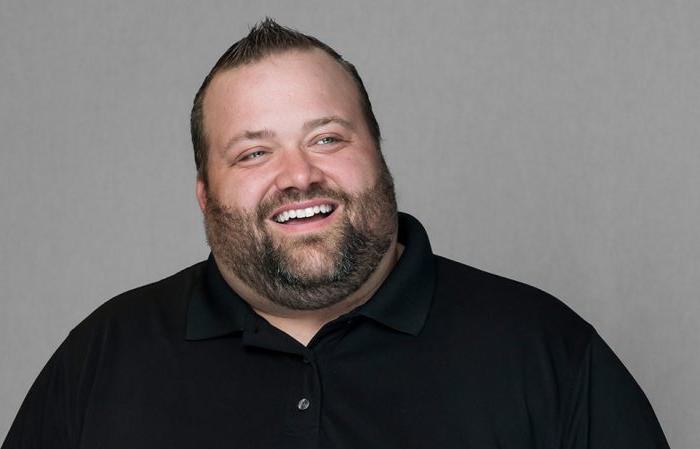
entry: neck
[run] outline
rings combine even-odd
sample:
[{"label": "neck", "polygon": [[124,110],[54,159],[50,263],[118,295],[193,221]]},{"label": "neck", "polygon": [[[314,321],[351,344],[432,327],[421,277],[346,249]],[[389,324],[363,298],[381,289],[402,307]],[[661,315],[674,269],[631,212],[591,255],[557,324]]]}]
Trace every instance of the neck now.
[{"label": "neck", "polygon": [[257,313],[272,325],[306,346],[325,324],[347,313],[368,301],[382,284],[397,262],[403,250],[403,245],[397,242],[395,235],[392,243],[375,270],[365,282],[353,294],[333,305],[319,310],[293,310],[274,303],[252,289],[232,273],[227,270],[221,270],[222,275],[231,288],[243,298],[253,309]]}]

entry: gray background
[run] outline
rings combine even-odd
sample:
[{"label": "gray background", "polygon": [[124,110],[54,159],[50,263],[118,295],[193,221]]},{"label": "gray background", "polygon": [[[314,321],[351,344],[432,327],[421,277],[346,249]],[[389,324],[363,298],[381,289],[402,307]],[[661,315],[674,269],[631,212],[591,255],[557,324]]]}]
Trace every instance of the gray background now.
[{"label": "gray background", "polygon": [[343,1],[288,2],[88,1],[34,2],[0,1],[0,367],[0,437],[4,437],[26,391],[46,360],[72,327],[103,301],[129,288],[164,277],[208,255],[194,192],[194,171],[188,132],[188,112],[195,90],[220,53],[266,14],[325,40],[357,65],[364,77],[385,137],[384,150],[396,178],[401,208],[419,217],[428,229],[436,252],[537,286],[561,298],[598,329],[646,390],[673,448],[692,448],[700,439],[700,355],[699,351],[700,229],[700,3],[691,1],[513,1],[429,2]]}]

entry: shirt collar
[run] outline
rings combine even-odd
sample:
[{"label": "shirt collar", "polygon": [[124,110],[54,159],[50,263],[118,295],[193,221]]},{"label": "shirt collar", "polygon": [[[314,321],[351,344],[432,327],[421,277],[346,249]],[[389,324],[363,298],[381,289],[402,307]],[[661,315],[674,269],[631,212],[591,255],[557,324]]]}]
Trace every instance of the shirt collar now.
[{"label": "shirt collar", "polygon": [[389,275],[371,299],[357,309],[356,313],[370,318],[396,330],[413,335],[417,335],[423,327],[430,308],[435,280],[435,265],[434,258],[426,231],[417,219],[405,213],[399,213],[399,230],[398,241],[404,245],[404,250],[399,260]]},{"label": "shirt collar", "polygon": [[205,264],[200,284],[194,290],[188,306],[187,315],[186,340],[198,340],[216,337],[235,332],[244,330],[245,326],[253,312],[249,305],[225,282],[211,253]]},{"label": "shirt collar", "polygon": [[[435,280],[434,258],[426,231],[414,217],[404,213],[399,213],[399,232],[398,241],[404,245],[404,250],[398,262],[384,282],[369,301],[348,315],[361,315],[376,321],[395,330],[413,335],[417,335],[423,327],[430,308]],[[250,307],[224,280],[212,255],[209,255],[199,288],[195,288],[188,307],[186,336],[186,340],[196,340],[212,338],[236,332],[242,332],[253,317],[254,313]]]}]

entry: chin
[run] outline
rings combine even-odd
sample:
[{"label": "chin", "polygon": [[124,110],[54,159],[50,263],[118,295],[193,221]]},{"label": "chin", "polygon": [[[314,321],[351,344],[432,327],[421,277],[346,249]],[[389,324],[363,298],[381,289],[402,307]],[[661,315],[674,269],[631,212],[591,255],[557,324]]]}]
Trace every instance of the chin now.
[{"label": "chin", "polygon": [[317,245],[304,244],[286,251],[287,266],[290,272],[295,272],[300,278],[315,279],[325,279],[332,276],[337,262],[337,249],[330,251],[325,246],[322,248]]}]

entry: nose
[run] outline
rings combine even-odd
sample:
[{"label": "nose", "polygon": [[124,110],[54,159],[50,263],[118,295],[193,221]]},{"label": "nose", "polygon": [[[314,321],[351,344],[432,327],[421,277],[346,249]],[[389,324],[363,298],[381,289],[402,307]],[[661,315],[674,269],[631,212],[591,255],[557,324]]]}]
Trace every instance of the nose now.
[{"label": "nose", "polygon": [[313,184],[321,183],[324,176],[323,171],[314,164],[303,150],[299,149],[287,149],[281,161],[280,169],[275,181],[277,189],[282,190],[293,188],[303,191],[305,191]]}]

